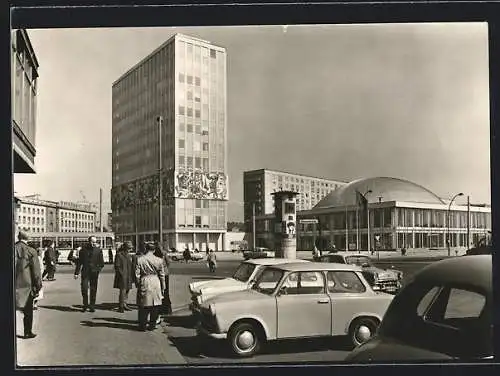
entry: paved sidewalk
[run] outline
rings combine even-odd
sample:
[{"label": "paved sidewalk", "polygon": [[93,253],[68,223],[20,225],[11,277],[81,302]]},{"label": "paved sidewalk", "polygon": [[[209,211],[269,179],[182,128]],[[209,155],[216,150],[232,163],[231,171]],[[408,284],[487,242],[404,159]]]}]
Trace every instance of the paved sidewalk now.
[{"label": "paved sidewalk", "polygon": [[[137,311],[122,313],[116,311],[118,290],[112,288],[114,273],[102,273],[100,277],[96,313],[80,312],[81,305],[80,280],[74,280],[72,274],[56,274],[56,282],[44,282],[44,298],[39,303],[39,308],[35,313],[34,332],[39,335],[34,339],[26,340],[18,338],[22,333],[22,314],[17,313],[17,365],[22,366],[67,366],[74,365],[83,366],[121,365],[184,364],[185,360],[168,338],[163,322],[154,332],[137,332]],[[183,279],[172,278],[172,287],[180,292],[172,295],[174,306],[182,304],[181,290],[187,288]],[[135,303],[136,289],[130,292],[130,302]]]}]

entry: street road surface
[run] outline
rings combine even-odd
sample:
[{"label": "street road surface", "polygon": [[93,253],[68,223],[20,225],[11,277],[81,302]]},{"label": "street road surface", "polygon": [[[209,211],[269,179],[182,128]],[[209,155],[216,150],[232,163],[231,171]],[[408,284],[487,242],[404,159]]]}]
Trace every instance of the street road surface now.
[{"label": "street road surface", "polygon": [[[175,313],[167,325],[163,324],[155,333],[146,334],[135,331],[136,310],[123,315],[116,312],[117,290],[112,289],[113,265],[105,265],[99,284],[98,300],[102,302],[95,314],[77,312],[77,305],[81,303],[79,288],[79,282],[72,279],[73,268],[69,265],[59,265],[55,282],[45,282],[49,287],[37,313],[43,315],[43,326],[36,328],[39,335],[33,342],[18,340],[18,352],[24,364],[54,365],[75,364],[99,365],[104,364],[167,364],[178,363],[179,358],[188,363],[199,364],[228,363],[243,363],[329,362],[342,361],[350,350],[344,338],[287,341],[275,342],[263,348],[262,353],[250,359],[239,359],[232,357],[225,343],[220,341],[202,342],[196,335],[187,305],[190,299],[187,287],[189,281],[230,277],[242,260],[220,260],[215,275],[209,272],[204,261],[186,263],[182,262],[172,262],[170,269],[171,298]],[[404,283],[431,261],[407,261],[391,262],[385,260],[377,264],[384,268],[393,267],[404,272]],[[155,343],[153,352],[146,350],[146,343]],[[135,303],[135,289],[130,292],[130,301]],[[55,351],[47,351],[56,343],[60,345]],[[32,346],[45,351],[33,351]],[[72,336],[77,336],[76,343]],[[178,355],[173,354],[175,349]]]},{"label": "street road surface", "polygon": [[[325,339],[293,340],[274,342],[264,348],[261,354],[249,359],[235,359],[230,353],[225,343],[220,341],[208,341],[208,343],[201,343],[197,337],[190,317],[190,313],[186,308],[176,312],[176,316],[170,320],[170,324],[166,329],[170,339],[188,363],[200,364],[215,363],[230,363],[239,362],[246,363],[267,362],[271,363],[302,362],[335,362],[342,361],[351,350],[344,338]],[[231,276],[241,261],[219,261],[216,277],[208,271],[204,262],[194,263],[172,263],[171,268],[171,274],[192,275],[195,279],[204,279]],[[397,263],[385,262],[376,263],[379,267],[386,268],[393,267],[403,272],[405,277],[403,283],[407,282],[412,276],[422,268],[430,263],[429,261],[410,262],[405,261]]]}]

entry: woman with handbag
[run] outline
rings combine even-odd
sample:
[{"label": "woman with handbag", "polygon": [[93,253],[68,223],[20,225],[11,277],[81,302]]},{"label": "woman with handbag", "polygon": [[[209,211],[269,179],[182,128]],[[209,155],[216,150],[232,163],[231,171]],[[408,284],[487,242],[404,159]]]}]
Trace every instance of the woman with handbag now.
[{"label": "woman with handbag", "polygon": [[163,292],[165,289],[165,274],[163,260],[154,255],[155,245],[150,243],[146,245],[146,254],[142,255],[137,258],[137,263],[135,269],[135,274],[138,285],[138,318],[140,331],[146,331],[146,328],[151,331],[156,329],[157,322],[162,304],[163,296]]}]

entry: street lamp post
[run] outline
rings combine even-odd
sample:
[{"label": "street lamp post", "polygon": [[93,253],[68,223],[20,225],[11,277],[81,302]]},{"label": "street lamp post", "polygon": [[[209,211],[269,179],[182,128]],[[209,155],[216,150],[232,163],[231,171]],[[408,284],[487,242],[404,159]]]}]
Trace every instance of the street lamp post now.
[{"label": "street lamp post", "polygon": [[454,200],[459,196],[463,196],[464,195],[461,191],[460,193],[457,193],[451,200],[448,207],[447,216],[447,242],[448,254],[448,258],[451,254],[451,248],[450,229],[450,216],[451,206]]},{"label": "street lamp post", "polygon": [[162,190],[162,129],[163,119],[162,115],[157,117],[158,129],[158,169],[159,185],[158,212],[159,236],[159,244],[162,245],[163,241],[163,232],[162,203],[162,195],[163,197]]},{"label": "street lamp post", "polygon": [[[357,232],[356,237],[356,249],[358,250],[360,249],[359,238],[359,204],[358,202],[356,209],[356,228]],[[366,197],[365,196],[370,193],[372,193],[372,190],[368,190],[363,194],[362,194],[359,192],[364,198],[366,201]],[[367,206],[368,224],[369,225],[369,217],[368,204]],[[368,238],[369,236],[369,226],[368,227]],[[369,239],[368,242],[369,244]]]},{"label": "street lamp post", "polygon": [[253,250],[255,253],[256,247],[256,230],[255,225],[256,227],[256,223],[255,216],[256,218],[255,209],[255,202],[252,202],[252,244]]}]

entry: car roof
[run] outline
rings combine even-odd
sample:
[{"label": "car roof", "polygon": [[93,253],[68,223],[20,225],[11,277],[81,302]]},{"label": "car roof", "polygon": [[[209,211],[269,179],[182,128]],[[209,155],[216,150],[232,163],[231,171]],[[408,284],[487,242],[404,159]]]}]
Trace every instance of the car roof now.
[{"label": "car roof", "polygon": [[428,282],[440,284],[446,284],[452,282],[453,284],[474,286],[482,290],[488,291],[492,291],[492,255],[475,255],[473,256],[465,256],[455,257],[438,261],[429,265],[420,271],[415,277],[415,282]]},{"label": "car roof", "polygon": [[329,263],[316,262],[312,263],[292,263],[280,265],[276,265],[277,270],[278,269],[290,271],[319,271],[323,270],[328,271],[362,271],[361,267],[355,265],[351,265],[335,263]]},{"label": "car roof", "polygon": [[362,257],[369,257],[368,255],[360,253],[354,252],[330,252],[328,253],[322,256],[322,257],[324,256],[337,255],[345,257],[347,256]]},{"label": "car roof", "polygon": [[289,263],[307,263],[311,261],[299,259],[276,258],[259,258],[257,259],[251,259],[244,262],[249,263],[250,263],[258,265],[263,265],[268,266],[284,264]]}]

